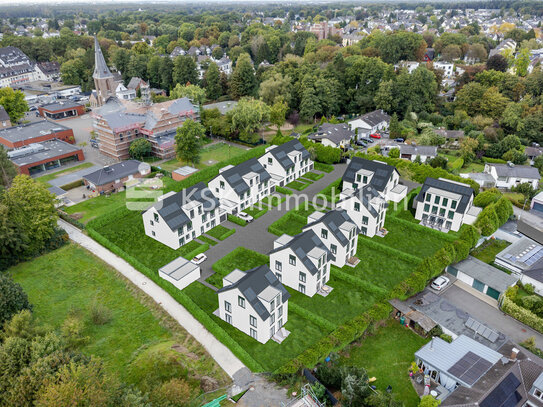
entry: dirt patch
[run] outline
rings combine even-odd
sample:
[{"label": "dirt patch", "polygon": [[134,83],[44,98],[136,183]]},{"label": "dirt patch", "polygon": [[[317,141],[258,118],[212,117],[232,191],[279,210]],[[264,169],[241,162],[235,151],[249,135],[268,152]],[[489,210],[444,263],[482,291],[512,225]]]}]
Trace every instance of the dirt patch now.
[{"label": "dirt patch", "polygon": [[175,344],[171,346],[171,349],[179,353],[184,355],[190,359],[193,360],[198,360],[199,356],[194,353],[189,351],[185,346],[179,344]]}]

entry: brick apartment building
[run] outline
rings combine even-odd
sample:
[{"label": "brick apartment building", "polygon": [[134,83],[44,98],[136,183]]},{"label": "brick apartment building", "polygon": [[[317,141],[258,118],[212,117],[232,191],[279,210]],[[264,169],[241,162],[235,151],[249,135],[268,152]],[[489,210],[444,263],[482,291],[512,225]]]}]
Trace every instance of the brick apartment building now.
[{"label": "brick apartment building", "polygon": [[39,143],[53,139],[57,139],[72,144],[75,142],[73,130],[60,124],[45,120],[34,122],[17,126],[5,128],[0,130],[0,143],[8,150],[19,148],[35,143]]}]

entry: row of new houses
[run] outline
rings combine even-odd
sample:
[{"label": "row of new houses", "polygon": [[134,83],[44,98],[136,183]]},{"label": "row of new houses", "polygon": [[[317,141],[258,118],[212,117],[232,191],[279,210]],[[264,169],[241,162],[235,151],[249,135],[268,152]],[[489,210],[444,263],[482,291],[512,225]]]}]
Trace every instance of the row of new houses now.
[{"label": "row of new houses", "polygon": [[[387,201],[399,202],[406,196],[407,187],[399,184],[399,174],[395,168],[380,162],[354,158],[348,166],[343,178],[344,187],[336,208],[328,212],[315,212],[309,216],[308,223],[298,236],[281,235],[275,242],[270,255],[270,267],[263,266],[247,271],[236,270],[223,279],[223,288],[218,291],[219,308],[216,315],[264,344],[271,338],[280,341],[289,334],[282,327],[288,317],[288,292],[284,289],[284,285],[311,297],[316,294],[327,295],[332,289],[326,285],[330,278],[330,265],[339,267],[356,264],[357,236],[361,234],[371,237],[382,234],[386,215]],[[273,192],[275,186],[287,182],[289,176],[299,177],[312,168],[311,160],[305,161],[308,153],[296,139],[280,146],[269,149],[264,156],[249,160],[237,166],[224,168],[208,187],[201,183],[181,192],[167,194],[143,214],[144,229],[147,235],[175,249],[207,231],[224,220],[228,214],[255,203]],[[444,180],[428,179],[416,200],[417,216],[425,225],[445,231],[458,229],[462,223],[473,223],[478,212],[472,207],[473,190],[466,185]],[[424,204],[430,200],[439,208],[426,211],[435,218],[432,223],[424,217]],[[275,159],[283,171],[280,177],[276,169],[272,176],[266,169],[275,168]],[[191,278],[173,283],[180,289],[195,279]],[[295,162],[300,164],[299,171],[295,169]],[[442,212],[442,208],[447,208],[448,212]]]}]

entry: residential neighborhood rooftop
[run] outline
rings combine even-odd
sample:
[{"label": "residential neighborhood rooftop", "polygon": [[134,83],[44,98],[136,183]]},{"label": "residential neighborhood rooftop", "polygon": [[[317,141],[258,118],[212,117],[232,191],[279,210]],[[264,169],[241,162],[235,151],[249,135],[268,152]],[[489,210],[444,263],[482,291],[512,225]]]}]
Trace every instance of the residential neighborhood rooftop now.
[{"label": "residential neighborhood rooftop", "polygon": [[501,292],[505,292],[508,288],[516,283],[518,279],[478,259],[468,255],[468,258],[451,266],[467,275]]},{"label": "residential neighborhood rooftop", "polygon": [[98,170],[83,176],[84,179],[96,186],[100,186],[108,184],[117,180],[120,180],[124,178],[137,173],[141,170],[150,168],[149,164],[134,160],[129,160],[106,166]]},{"label": "residential neighborhood rooftop", "polygon": [[310,273],[315,276],[319,271],[310,257],[315,258],[314,253],[314,249],[319,249],[319,254],[326,254],[328,257],[332,255],[313,230],[310,229],[295,236],[290,238],[289,240],[285,242],[287,235],[284,235],[279,238],[282,245],[271,251],[270,254],[289,248],[293,251]]},{"label": "residential neighborhood rooftop", "polygon": [[503,164],[486,164],[490,167],[495,167],[496,171],[498,177],[512,177],[534,179],[540,179],[541,177],[537,168],[531,166],[525,165]]},{"label": "residential neighborhood rooftop", "polygon": [[31,140],[42,135],[61,132],[61,131],[70,130],[69,128],[58,123],[46,120],[41,120],[29,123],[11,127],[0,130],[0,137],[13,143],[27,140],[31,143]]},{"label": "residential neighborhood rooftop", "polygon": [[378,191],[383,192],[391,178],[393,172],[399,173],[395,167],[382,162],[381,161],[364,159],[359,157],[353,157],[348,165],[343,177],[344,182],[356,183],[356,173],[361,170],[366,170],[372,172],[371,185]]},{"label": "residential neighborhood rooftop", "polygon": [[424,202],[426,194],[430,188],[458,194],[461,198],[456,208],[456,212],[464,213],[468,207],[471,198],[474,194],[473,189],[469,185],[440,178],[439,179],[427,177],[418,195],[416,196],[415,201],[420,202]]},{"label": "residential neighborhood rooftop", "polygon": [[81,148],[57,139],[53,139],[43,142],[30,144],[23,148],[25,153],[23,156],[23,149],[13,151],[18,151],[22,154],[9,159],[14,163],[19,167],[26,166],[44,161],[50,160],[65,154],[74,153],[81,151]]},{"label": "residential neighborhood rooftop", "polygon": [[178,281],[191,273],[195,270],[199,268],[199,266],[180,256],[178,258],[163,266],[158,271],[167,275],[174,280]]}]

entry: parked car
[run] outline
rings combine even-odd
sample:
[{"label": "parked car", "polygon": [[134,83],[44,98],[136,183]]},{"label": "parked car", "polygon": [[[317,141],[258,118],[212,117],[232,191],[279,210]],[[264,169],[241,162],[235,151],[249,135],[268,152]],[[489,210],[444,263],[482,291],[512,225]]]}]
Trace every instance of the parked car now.
[{"label": "parked car", "polygon": [[360,139],[355,142],[355,144],[362,147],[366,147],[367,146],[367,142],[364,140]]},{"label": "parked car", "polygon": [[29,111],[35,111],[39,109],[35,106],[31,106],[29,109]]},{"label": "parked car", "polygon": [[398,137],[400,138],[395,138],[394,141],[397,142],[403,143],[405,140],[404,138]]},{"label": "parked car", "polygon": [[367,143],[374,143],[374,140],[372,138],[367,137],[359,139]]},{"label": "parked car", "polygon": [[377,133],[372,133],[374,134],[370,134],[370,138],[379,139],[381,139],[381,135]]},{"label": "parked car", "polygon": [[206,260],[207,260],[207,256],[205,254],[201,253],[194,257],[191,261],[194,264],[198,265],[202,263]]},{"label": "parked car", "polygon": [[253,217],[248,214],[244,212],[239,212],[237,216],[243,220],[244,220],[248,223],[252,222],[254,219]]},{"label": "parked car", "polygon": [[439,291],[440,291],[449,284],[450,280],[449,278],[443,276],[439,276],[431,283],[431,287],[436,290]]}]

